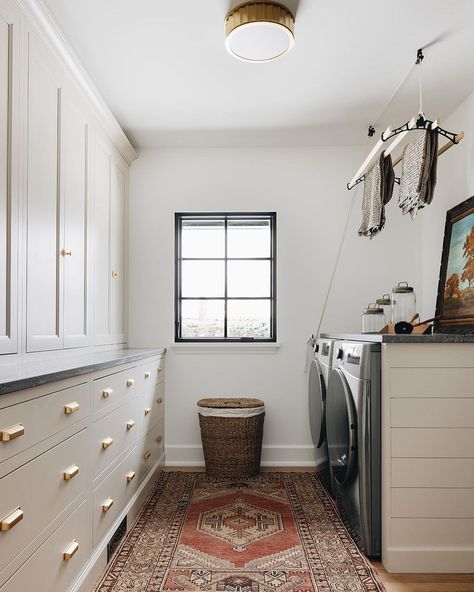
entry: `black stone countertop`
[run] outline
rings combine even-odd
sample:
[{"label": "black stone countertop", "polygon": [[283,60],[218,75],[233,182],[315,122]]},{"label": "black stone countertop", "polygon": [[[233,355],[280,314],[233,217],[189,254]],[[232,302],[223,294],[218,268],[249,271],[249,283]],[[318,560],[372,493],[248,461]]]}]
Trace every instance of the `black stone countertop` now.
[{"label": "black stone countertop", "polygon": [[6,394],[81,375],[159,355],[166,353],[164,349],[123,349],[108,351],[92,352],[42,361],[22,362],[0,366],[0,395]]},{"label": "black stone countertop", "polygon": [[474,343],[474,334],[460,334],[436,333],[429,335],[395,334],[353,334],[331,333],[322,333],[320,338],[328,338],[342,340],[383,343],[418,343],[422,344],[427,343]]}]

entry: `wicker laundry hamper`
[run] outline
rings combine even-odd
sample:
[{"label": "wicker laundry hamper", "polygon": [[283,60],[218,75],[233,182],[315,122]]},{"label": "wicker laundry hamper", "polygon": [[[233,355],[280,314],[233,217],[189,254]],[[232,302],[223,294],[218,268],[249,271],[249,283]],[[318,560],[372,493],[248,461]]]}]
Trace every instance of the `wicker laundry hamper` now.
[{"label": "wicker laundry hamper", "polygon": [[250,478],[259,474],[260,466],[265,410],[263,401],[251,398],[207,398],[199,401],[198,406],[200,427],[207,473],[213,477],[236,479]]}]

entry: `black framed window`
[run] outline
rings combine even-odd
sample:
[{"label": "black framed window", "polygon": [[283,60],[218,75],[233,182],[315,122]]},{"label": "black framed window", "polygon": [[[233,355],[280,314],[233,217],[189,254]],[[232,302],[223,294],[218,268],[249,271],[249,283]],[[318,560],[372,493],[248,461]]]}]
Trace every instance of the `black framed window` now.
[{"label": "black framed window", "polygon": [[276,342],[276,212],[264,213],[175,213],[176,253],[175,258],[175,341],[215,342],[230,341]]}]

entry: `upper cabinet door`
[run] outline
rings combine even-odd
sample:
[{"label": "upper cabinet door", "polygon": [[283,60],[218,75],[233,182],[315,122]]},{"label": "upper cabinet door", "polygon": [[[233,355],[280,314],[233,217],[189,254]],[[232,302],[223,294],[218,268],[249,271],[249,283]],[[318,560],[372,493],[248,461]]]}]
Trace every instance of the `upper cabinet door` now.
[{"label": "upper cabinet door", "polygon": [[0,354],[16,353],[18,349],[17,297],[18,217],[18,150],[19,128],[19,16],[8,1],[0,1],[0,8]]},{"label": "upper cabinet door", "polygon": [[89,126],[86,118],[66,93],[62,93],[61,102],[61,194],[64,216],[64,229],[61,250],[64,268],[64,348],[89,346],[88,327],[88,188]]},{"label": "upper cabinet door", "polygon": [[60,132],[61,90],[55,70],[55,61],[47,49],[34,33],[30,32],[28,53],[29,63],[28,125],[27,176],[28,187],[27,202],[27,351],[37,351],[63,348],[62,295],[62,269],[64,257],[61,256],[61,224],[62,214],[60,204]]},{"label": "upper cabinet door", "polygon": [[112,194],[112,151],[107,141],[97,133],[94,154],[94,173],[95,181],[92,201],[93,205],[92,221],[93,225],[93,245],[92,249],[93,255],[94,282],[93,286],[94,302],[94,345],[111,344],[111,312],[110,308],[111,296],[111,281],[112,270],[111,266],[112,218],[111,214]]},{"label": "upper cabinet door", "polygon": [[126,308],[127,264],[126,256],[127,240],[127,227],[126,223],[127,217],[128,189],[128,168],[118,155],[114,163],[114,173],[112,199],[112,230],[111,259],[112,263],[111,306],[111,332],[114,343],[126,343]]}]

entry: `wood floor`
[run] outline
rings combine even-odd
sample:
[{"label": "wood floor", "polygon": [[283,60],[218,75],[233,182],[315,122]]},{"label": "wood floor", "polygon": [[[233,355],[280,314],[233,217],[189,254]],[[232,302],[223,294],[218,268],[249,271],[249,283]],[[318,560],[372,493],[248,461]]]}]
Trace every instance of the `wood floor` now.
[{"label": "wood floor", "polygon": [[[372,562],[373,566],[386,589],[386,592],[474,592],[474,574],[390,574],[385,571],[381,562]],[[271,468],[262,468],[263,472],[274,472],[278,471],[293,472],[304,472],[308,470],[304,468],[273,467]],[[203,471],[204,467],[168,467],[164,470],[171,471],[175,471],[198,472]]]}]

